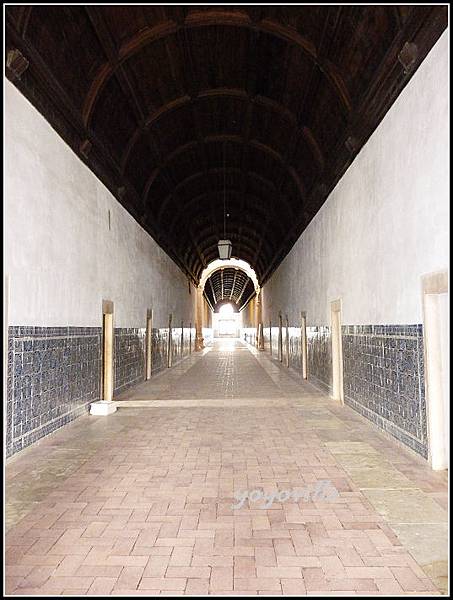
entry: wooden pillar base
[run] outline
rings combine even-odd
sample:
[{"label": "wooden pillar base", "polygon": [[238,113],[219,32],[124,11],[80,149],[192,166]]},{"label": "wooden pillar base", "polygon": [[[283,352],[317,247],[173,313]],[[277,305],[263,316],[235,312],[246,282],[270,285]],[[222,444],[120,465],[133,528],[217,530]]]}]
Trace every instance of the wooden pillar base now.
[{"label": "wooden pillar base", "polygon": [[204,338],[201,336],[197,335],[195,341],[195,350],[198,351],[203,350],[204,348]]}]

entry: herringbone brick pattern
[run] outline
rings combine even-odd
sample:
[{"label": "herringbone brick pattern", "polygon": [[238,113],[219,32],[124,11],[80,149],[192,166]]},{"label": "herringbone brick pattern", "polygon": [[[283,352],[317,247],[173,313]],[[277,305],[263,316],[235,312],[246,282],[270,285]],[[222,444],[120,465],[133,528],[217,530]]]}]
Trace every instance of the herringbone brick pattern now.
[{"label": "herringbone brick pattern", "polygon": [[[228,387],[237,399],[242,393],[237,379],[247,380],[248,395],[254,396],[254,389],[275,399],[275,405],[257,406],[166,408],[122,408],[110,417],[84,417],[71,428],[80,433],[70,441],[83,444],[84,435],[96,436],[97,429],[104,436],[102,444],[25,515],[6,535],[6,593],[26,595],[274,595],[395,595],[438,594],[437,588],[350,477],[326,443],[323,431],[331,439],[338,420],[328,407],[331,401],[306,384],[295,400],[294,382],[270,362],[265,373],[262,364],[249,352],[231,353],[227,358],[216,348],[207,355],[212,367],[217,363],[216,377],[233,380]],[[261,490],[266,493],[305,489],[327,479],[340,494],[334,499],[276,501],[265,509],[263,501],[246,500],[241,508],[233,509],[239,491]],[[212,398],[211,377],[202,375],[208,361],[205,356],[181,377],[193,383],[198,378],[198,391]],[[61,449],[69,428],[44,441],[51,455],[54,447]],[[123,427],[108,433],[105,429],[108,418]],[[12,468],[22,460],[30,460],[34,449],[12,461]]]}]

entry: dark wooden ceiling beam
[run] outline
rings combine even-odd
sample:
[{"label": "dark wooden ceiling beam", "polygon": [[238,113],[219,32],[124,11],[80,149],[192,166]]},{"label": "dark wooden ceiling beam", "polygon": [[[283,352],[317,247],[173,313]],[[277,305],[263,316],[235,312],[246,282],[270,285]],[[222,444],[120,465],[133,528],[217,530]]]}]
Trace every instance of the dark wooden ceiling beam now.
[{"label": "dark wooden ceiling beam", "polygon": [[[184,216],[190,215],[196,218],[200,215],[200,211],[192,211],[193,207],[197,208],[201,207],[204,211],[203,200],[209,199],[213,199],[214,203],[220,204],[220,201],[223,196],[223,190],[217,188],[192,197],[184,202],[182,206],[172,206],[168,202],[167,209],[167,214],[171,213],[172,217],[168,225],[168,232],[170,235],[175,232],[177,224],[182,220]],[[259,218],[264,218],[266,211],[273,211],[273,198],[265,195],[258,196],[249,192],[248,197],[248,206],[258,213]],[[230,199],[235,197],[242,199],[242,190],[237,190],[229,189],[228,192]],[[285,229],[285,222],[283,221],[275,224],[276,230]],[[232,205],[237,206],[237,201]],[[161,214],[162,220],[165,213]],[[243,213],[238,212],[239,216]]]},{"label": "dark wooden ceiling beam", "polygon": [[[176,195],[184,187],[198,178],[207,176],[204,169],[185,178],[176,185],[173,190]],[[275,186],[272,181],[260,174],[252,171],[248,171],[248,176],[255,178],[269,189],[275,193]],[[282,205],[285,205],[286,213],[290,215],[294,212],[292,208],[282,196],[281,201]],[[229,167],[225,170],[231,173],[242,174],[242,170],[238,168]],[[219,173],[222,174],[222,168],[211,168],[207,170],[211,174]],[[161,213],[162,215],[166,205],[171,200],[170,195],[161,202],[165,203],[164,207],[161,206]]]},{"label": "dark wooden ceiling beam", "polygon": [[[167,159],[162,161],[158,167],[154,167],[147,181],[144,189],[149,193],[152,183],[158,176],[160,171],[170,166],[171,162],[178,158],[183,154],[187,152],[192,152],[198,148],[201,150],[202,158],[204,152],[205,164],[207,161],[204,145],[208,143],[217,143],[221,144],[232,143],[249,146],[253,149],[263,152],[274,159],[293,180],[296,187],[300,192],[301,196],[305,195],[305,188],[298,174],[295,174],[295,170],[287,165],[283,156],[269,145],[253,140],[251,141],[238,135],[220,134],[213,136],[205,136],[190,142],[186,142],[175,149]],[[276,189],[278,189],[277,184],[273,184]],[[243,165],[241,165],[241,172],[243,169]],[[229,170],[228,164],[226,167]]]},{"label": "dark wooden ceiling beam", "polygon": [[[412,11],[407,19],[403,28],[397,35],[375,73],[373,80],[362,97],[360,103],[361,108],[357,110],[358,116],[347,131],[342,135],[332,153],[333,157],[325,167],[326,172],[336,173],[336,177],[332,180],[322,196],[317,198],[314,189],[309,200],[310,205],[306,209],[314,216],[324,200],[335,186],[354,158],[351,154],[349,161],[345,161],[344,157],[347,152],[345,148],[345,142],[351,131],[368,130],[368,136],[358,144],[352,154],[356,154],[360,148],[378,124],[384,109],[378,114],[369,114],[365,117],[368,108],[373,98],[377,96],[383,96],[382,88],[386,82],[389,86],[388,73],[391,65],[400,70],[404,68],[398,64],[398,54],[405,41],[415,39],[418,33],[426,22],[430,23],[429,28],[432,34],[428,35],[424,30],[424,35],[429,39],[438,36],[443,29],[446,17],[446,12],[438,11],[436,17],[430,20],[426,19],[426,12],[417,12],[418,7],[413,7]],[[282,259],[288,244],[299,236],[302,229],[307,223],[300,219],[293,226],[282,241],[278,251],[263,275],[264,283]],[[429,45],[427,42],[417,63],[420,63],[428,51]],[[388,94],[385,102],[388,109]],[[434,11],[435,7],[430,10]]]},{"label": "dark wooden ceiling beam", "polygon": [[[143,129],[145,118],[144,112],[136,93],[131,83],[123,64],[119,64],[119,56],[113,39],[104,21],[101,10],[97,7],[92,5],[84,6],[86,12],[95,32],[99,42],[106,56],[124,96],[128,102],[137,123],[139,129]],[[90,122],[88,118],[87,124]]]},{"label": "dark wooden ceiling beam", "polygon": [[349,92],[346,85],[338,72],[334,70],[330,64],[317,58],[316,50],[313,43],[294,29],[286,27],[270,19],[265,19],[258,23],[251,21],[247,15],[240,15],[236,12],[226,12],[222,13],[215,9],[211,11],[205,11],[201,13],[192,13],[187,16],[183,25],[179,25],[171,20],[150,28],[143,28],[121,46],[118,52],[118,61],[114,66],[107,64],[101,66],[93,81],[87,96],[83,111],[85,122],[89,123],[94,106],[107,81],[114,73],[118,66],[148,45],[166,36],[174,34],[183,29],[213,25],[220,26],[225,25],[243,27],[277,37],[299,48],[310,61],[317,65],[343,108],[346,114],[350,112],[352,104]]},{"label": "dark wooden ceiling beam", "polygon": [[250,302],[255,296],[256,294],[255,290],[253,290],[243,303],[241,305],[241,311],[245,309]]},{"label": "dark wooden ceiling beam", "polygon": [[[187,38],[187,31],[181,28],[176,35],[177,43],[184,60],[184,64],[187,65],[187,69],[183,69],[183,81],[184,79],[183,91],[187,94],[191,108],[197,136],[196,144],[201,156],[203,169],[206,179],[209,179],[208,163],[208,159],[202,131],[202,119],[198,108],[198,104],[194,101],[197,91],[196,80],[197,82],[196,72],[189,42]],[[218,227],[218,223],[216,219],[215,207],[212,202],[209,212],[212,222],[214,228]],[[176,66],[173,61],[173,57],[170,55],[169,59],[173,69],[176,71]],[[163,211],[159,211],[160,218]],[[221,235],[217,228],[219,237]]]},{"label": "dark wooden ceiling beam", "polygon": [[214,301],[214,304],[217,304],[217,299],[214,288],[211,277],[209,279],[210,287],[211,289]]},{"label": "dark wooden ceiling beam", "polygon": [[236,269],[235,272],[233,281],[230,294],[229,299],[232,300],[235,290],[236,282],[239,271],[240,270]]},{"label": "dark wooden ceiling beam", "polygon": [[269,234],[268,234],[270,227],[272,219],[268,214],[262,228],[261,238],[253,258],[253,265],[257,262],[263,247],[263,244],[267,244],[269,240],[267,239]]},{"label": "dark wooden ceiling beam", "polygon": [[33,7],[34,6],[24,6],[20,8],[20,16],[18,21],[16,25],[18,31],[23,39],[25,39],[28,25]]},{"label": "dark wooden ceiling beam", "polygon": [[[192,198],[188,201],[171,209],[172,216],[170,222],[167,227],[168,236],[171,237],[178,231],[178,225],[185,222],[189,219],[194,219],[198,221],[200,214],[200,210],[192,210],[200,207],[200,201],[210,197],[214,198],[219,197],[220,192],[216,193],[210,192],[206,192]],[[262,197],[258,198],[252,195],[248,195],[248,207],[256,212],[257,220],[260,223],[266,221],[266,216],[268,212],[273,217],[273,229],[274,235],[284,236],[291,221],[290,217],[284,219],[281,211],[277,214],[271,201],[267,198]],[[267,241],[271,248],[277,247],[273,238]],[[241,193],[238,191],[233,194],[229,191],[230,197]],[[249,234],[251,229],[248,224],[245,229]],[[231,218],[231,224],[235,225],[236,219]],[[234,250],[236,254],[240,253],[237,246]],[[243,221],[240,221],[242,227],[244,228]],[[239,216],[244,214],[238,211]],[[210,205],[214,205],[213,201]]]},{"label": "dark wooden ceiling beam", "polygon": [[[247,105],[245,115],[243,134],[242,162],[241,160],[243,175],[243,194],[240,212],[243,216],[246,202],[246,189],[248,180],[247,178],[246,161],[248,157],[252,119],[255,106],[253,103],[256,95],[257,79],[257,58],[258,40],[259,34],[258,30],[254,28],[251,32],[249,43],[248,61],[247,68]],[[241,250],[242,236],[242,223],[239,230],[239,243],[238,254]],[[255,15],[255,19],[259,19],[263,13],[260,9]],[[255,24],[259,21],[255,20]]]},{"label": "dark wooden ceiling beam", "polygon": [[239,305],[241,301],[243,295],[245,291],[250,280],[249,279],[244,281],[241,291],[238,296],[236,302]]},{"label": "dark wooden ceiling beam", "polygon": [[[327,12],[323,26],[321,36],[318,45],[318,55],[323,55],[326,49],[326,35],[329,25],[335,32],[339,24],[342,7],[340,6],[334,8],[333,18],[331,12]],[[325,165],[325,158],[313,133],[308,127],[302,127],[301,131],[313,154],[320,168],[318,179],[322,176]],[[310,74],[303,93],[298,113],[296,117],[296,122],[299,123],[302,118],[306,119],[306,104],[310,93],[313,93],[312,87],[317,65],[313,63],[310,70]],[[295,130],[287,147],[284,159],[286,163],[291,163],[299,137]],[[270,221],[268,220],[262,237],[266,236],[270,226]],[[264,240],[263,238],[254,260],[256,260],[261,250]],[[283,178],[278,182],[278,189],[280,190],[283,183]],[[307,203],[307,194],[305,189],[303,202]],[[287,242],[292,238],[287,235],[284,238]],[[266,276],[267,273],[263,275],[263,281]],[[293,226],[289,232],[293,232]]]},{"label": "dark wooden ceiling beam", "polygon": [[205,287],[204,296],[212,312],[215,312],[215,308],[212,303],[209,297],[206,293],[206,289]]},{"label": "dark wooden ceiling beam", "polygon": [[[299,126],[296,115],[289,110],[286,106],[264,96],[250,96],[247,91],[239,88],[215,88],[211,90],[203,90],[198,92],[192,91],[193,95],[185,94],[178,98],[174,99],[155,110],[150,116],[146,117],[143,127],[137,129],[126,146],[121,161],[123,168],[125,167],[132,153],[133,149],[143,132],[153,127],[164,114],[175,110],[184,109],[191,104],[202,98],[211,97],[237,97],[242,98],[247,105],[252,104],[257,107],[263,107],[277,113],[282,120],[286,121],[292,129],[306,126],[302,118]],[[312,137],[308,143],[316,142],[316,152],[320,152],[319,145],[311,132]]]}]

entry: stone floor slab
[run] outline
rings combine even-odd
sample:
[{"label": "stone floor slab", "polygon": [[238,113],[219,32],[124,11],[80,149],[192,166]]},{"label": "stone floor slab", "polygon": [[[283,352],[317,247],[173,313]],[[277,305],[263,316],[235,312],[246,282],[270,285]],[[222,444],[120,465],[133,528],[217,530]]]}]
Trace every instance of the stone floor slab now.
[{"label": "stone floor slab", "polygon": [[425,493],[418,489],[409,489],[405,490],[397,489],[372,490],[364,490],[364,495],[368,498],[376,510],[386,518],[386,520],[392,523],[399,523],[442,524],[447,522],[447,513],[433,500]]}]

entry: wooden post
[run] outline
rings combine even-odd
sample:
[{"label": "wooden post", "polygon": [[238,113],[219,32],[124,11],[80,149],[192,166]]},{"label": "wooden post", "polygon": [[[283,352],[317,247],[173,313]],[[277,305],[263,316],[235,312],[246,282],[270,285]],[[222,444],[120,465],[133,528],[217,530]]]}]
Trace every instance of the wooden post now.
[{"label": "wooden post", "polygon": [[170,314],[169,317],[168,331],[167,352],[167,368],[170,368],[172,364],[172,314]]},{"label": "wooden post", "polygon": [[148,309],[147,313],[146,330],[146,358],[145,379],[148,380],[151,378],[152,370],[152,339],[153,317],[153,313],[152,309]]},{"label": "wooden post", "polygon": [[287,314],[286,317],[286,344],[285,342],[286,350],[286,366],[289,367],[290,365],[290,355],[289,351],[290,347],[289,334],[289,322]]},{"label": "wooden post", "polygon": [[113,318],[113,302],[105,301],[103,303],[103,400],[108,402],[113,400]]},{"label": "wooden post", "polygon": [[196,311],[196,321],[195,326],[196,330],[195,347],[196,351],[204,349],[203,330],[203,289],[200,287],[197,288]]},{"label": "wooden post", "polygon": [[181,347],[180,352],[182,358],[184,355],[184,323],[182,319],[181,321]]},{"label": "wooden post", "polygon": [[308,378],[307,355],[307,345],[306,322],[306,313],[302,311],[301,316],[301,349],[302,371],[302,376],[305,380]]}]

